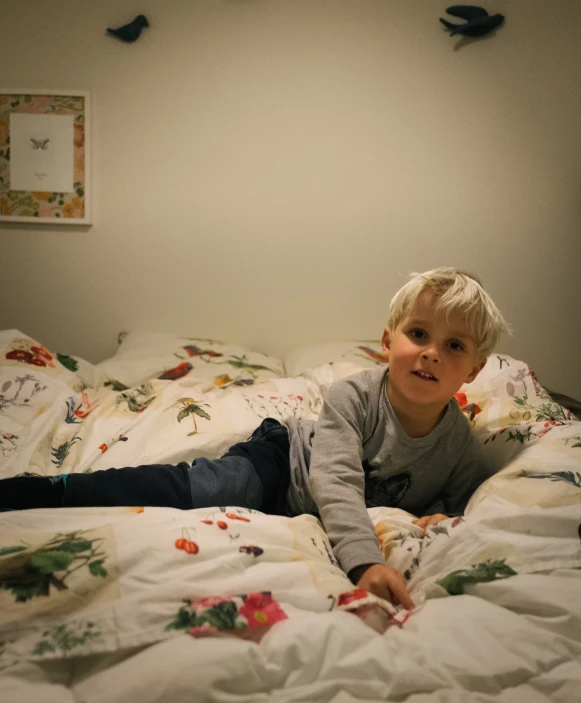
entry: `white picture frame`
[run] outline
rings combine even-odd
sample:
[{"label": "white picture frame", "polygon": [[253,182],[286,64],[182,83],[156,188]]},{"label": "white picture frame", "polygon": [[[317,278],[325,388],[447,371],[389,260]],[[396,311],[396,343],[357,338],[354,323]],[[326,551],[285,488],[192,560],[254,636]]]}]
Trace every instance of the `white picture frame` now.
[{"label": "white picture frame", "polygon": [[[11,89],[7,90],[0,89],[0,223],[22,223],[43,225],[92,225],[91,95],[89,91]],[[12,186],[12,173],[17,187]]]}]

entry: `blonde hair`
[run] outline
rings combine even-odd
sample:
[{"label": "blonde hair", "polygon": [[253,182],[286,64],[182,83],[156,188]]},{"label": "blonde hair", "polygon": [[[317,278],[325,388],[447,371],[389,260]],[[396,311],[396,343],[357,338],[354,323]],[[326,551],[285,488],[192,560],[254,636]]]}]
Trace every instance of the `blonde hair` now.
[{"label": "blonde hair", "polygon": [[411,280],[396,293],[390,304],[388,326],[394,332],[407,313],[412,310],[421,294],[427,292],[433,294],[436,302],[436,312],[444,311],[447,315],[452,311],[459,311],[466,316],[466,321],[476,337],[477,351],[480,360],[485,360],[492,352],[502,332],[510,332],[510,328],[498,308],[483,288],[479,280],[473,275],[451,267],[441,267],[422,273],[411,273]]}]

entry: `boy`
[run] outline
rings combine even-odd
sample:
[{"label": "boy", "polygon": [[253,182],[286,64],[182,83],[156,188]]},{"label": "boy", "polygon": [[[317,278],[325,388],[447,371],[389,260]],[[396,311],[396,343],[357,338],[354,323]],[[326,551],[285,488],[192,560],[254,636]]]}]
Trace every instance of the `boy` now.
[{"label": "boy", "polygon": [[[285,426],[268,417],[247,441],[234,445],[220,460],[196,459],[192,465],[132,467],[52,478],[17,477],[0,481],[0,509],[100,505],[156,505],[187,509],[220,505],[237,505],[275,514],[319,513],[341,567],[355,584],[391,601],[413,608],[402,574],[386,564],[366,508],[385,504],[425,516],[414,522],[425,529],[453,514],[461,514],[475,488],[490,475],[480,447],[453,396],[463,384],[475,380],[506,325],[503,316],[475,278],[453,268],[442,268],[415,275],[393,298],[382,343],[390,367],[364,371],[334,383],[326,395],[318,422],[287,420]],[[435,511],[440,504],[447,515]]]}]

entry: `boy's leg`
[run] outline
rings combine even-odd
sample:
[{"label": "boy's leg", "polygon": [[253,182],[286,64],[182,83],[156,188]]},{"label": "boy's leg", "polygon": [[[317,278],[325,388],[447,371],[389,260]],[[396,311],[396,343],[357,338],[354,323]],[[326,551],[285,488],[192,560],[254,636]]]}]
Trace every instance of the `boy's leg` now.
[{"label": "boy's leg", "polygon": [[0,512],[12,510],[21,510],[31,508],[52,508],[61,506],[64,493],[64,477],[18,476],[0,480]]},{"label": "boy's leg", "polygon": [[177,465],[148,465],[96,471],[90,474],[70,474],[57,477],[16,477],[0,481],[0,510],[17,510],[31,508],[68,507],[152,506],[185,509],[231,505],[255,509],[272,514],[286,514],[286,497],[289,481],[289,447],[288,432],[279,422],[268,417],[252,435],[249,441],[236,444],[221,458],[213,461],[204,458],[196,459],[190,467],[185,461]]},{"label": "boy's leg", "polygon": [[213,461],[203,458],[194,461],[189,471],[193,507],[197,508],[229,505],[250,508],[270,514],[286,514],[286,499],[290,475],[288,431],[278,421],[267,417],[254,432],[249,440],[232,446],[222,458]]},{"label": "boy's leg", "polygon": [[167,507],[182,509],[191,509],[192,505],[189,490],[188,470],[189,466],[186,461],[175,465],[146,465],[98,471],[88,474],[70,474],[67,479],[63,502],[63,507],[95,507],[132,506]]},{"label": "boy's leg", "polygon": [[177,465],[148,465],[98,471],[88,474],[70,474],[53,477],[22,476],[0,480],[0,511],[38,508],[69,507],[153,506],[186,509],[192,508],[188,476],[189,465],[185,461]]}]

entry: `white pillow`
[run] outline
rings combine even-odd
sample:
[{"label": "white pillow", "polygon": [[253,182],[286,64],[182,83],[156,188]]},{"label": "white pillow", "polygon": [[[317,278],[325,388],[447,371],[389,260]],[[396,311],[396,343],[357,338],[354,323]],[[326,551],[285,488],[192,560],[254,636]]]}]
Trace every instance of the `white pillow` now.
[{"label": "white pillow", "polygon": [[325,343],[300,347],[288,354],[284,360],[287,375],[294,376],[301,374],[308,369],[312,369],[327,363],[347,363],[356,365],[362,369],[382,366],[387,363],[382,351],[382,347],[379,341],[352,341]]},{"label": "white pillow", "polygon": [[213,340],[180,336],[167,333],[147,333],[133,332],[125,334],[115,355],[97,365],[106,378],[106,382],[115,382],[131,387],[152,379],[175,380],[188,376],[188,380],[199,382],[209,382],[219,386],[236,383],[243,385],[270,378],[284,376],[284,367],[279,359],[250,349]]}]

